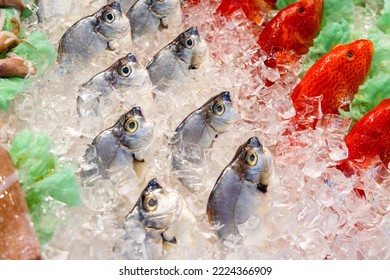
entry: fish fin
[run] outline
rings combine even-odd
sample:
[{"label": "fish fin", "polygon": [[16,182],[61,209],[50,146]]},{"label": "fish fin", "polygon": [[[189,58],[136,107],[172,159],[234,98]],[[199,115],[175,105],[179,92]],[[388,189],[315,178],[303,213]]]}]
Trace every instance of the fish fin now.
[{"label": "fish fin", "polygon": [[145,162],[145,160],[143,159],[137,159],[134,153],[133,154],[132,156],[134,160],[141,163]]},{"label": "fish fin", "polygon": [[266,193],[267,191],[267,187],[269,186],[261,183],[258,183],[257,188],[257,190],[261,191],[259,192]]},{"label": "fish fin", "polygon": [[166,18],[161,18],[159,27],[159,31],[162,31],[164,29],[168,29],[168,22]]},{"label": "fish fin", "polygon": [[113,51],[116,49],[112,44],[113,43],[109,42],[107,44],[106,50]]},{"label": "fish fin", "polygon": [[161,237],[162,237],[164,243],[166,243],[177,244],[177,240],[175,236],[174,236],[170,239],[168,240],[164,235],[164,233],[161,233]]}]

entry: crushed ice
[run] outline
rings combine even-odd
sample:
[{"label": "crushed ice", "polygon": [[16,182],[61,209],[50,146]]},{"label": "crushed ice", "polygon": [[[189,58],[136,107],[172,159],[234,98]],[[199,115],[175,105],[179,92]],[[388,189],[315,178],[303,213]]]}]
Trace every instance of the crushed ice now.
[{"label": "crushed ice", "polygon": [[[193,230],[196,236],[194,243],[182,250],[170,250],[162,257],[178,259],[261,259],[390,259],[390,175],[388,170],[379,164],[348,179],[333,166],[348,155],[343,138],[350,124],[350,120],[328,115],[316,130],[295,131],[288,119],[296,115],[289,95],[299,81],[296,71],[282,75],[276,70],[267,68],[261,60],[252,60],[253,54],[262,52],[256,46],[257,37],[249,29],[258,34],[261,28],[247,21],[240,9],[229,19],[213,14],[218,1],[205,1],[189,10],[184,7],[182,18],[183,22],[152,36],[134,40],[123,38],[115,52],[107,52],[99,57],[86,69],[72,77],[58,75],[56,67],[51,68],[42,80],[17,99],[12,109],[16,116],[1,113],[1,118],[5,120],[5,127],[0,135],[0,140],[5,143],[14,136],[17,128],[27,127],[35,131],[43,130],[58,144],[54,152],[59,156],[79,165],[88,145],[98,133],[112,125],[121,114],[135,105],[141,106],[147,120],[153,123],[155,134],[145,159],[145,166],[136,172],[128,169],[111,170],[114,180],[96,178],[92,187],[83,188],[83,205],[59,212],[63,220],[45,251],[45,257],[51,259],[119,259],[124,257],[124,250],[129,258],[145,258],[145,231],[141,225],[132,225],[125,241],[125,216],[131,211],[149,180],[155,177],[164,188],[180,193],[197,222]],[[79,86],[129,52],[134,53],[141,65],[145,66],[156,52],[189,26],[198,26],[201,37],[208,41],[209,57],[199,70],[191,72],[191,79],[187,84],[175,84],[170,91],[158,93],[152,103],[135,96],[118,95],[120,100],[112,100],[112,104],[123,106],[108,108],[104,118],[88,117],[82,121],[77,117],[76,104]],[[209,194],[220,173],[233,157],[236,149],[250,137],[257,135],[263,145],[270,149],[274,157],[277,179],[272,186],[269,202],[269,211],[258,217],[254,216],[238,228],[241,236],[228,239],[221,245],[214,233],[215,229],[208,222],[205,210]],[[230,91],[241,116],[231,130],[217,138],[212,149],[206,151],[208,160],[203,171],[202,186],[195,193],[185,189],[170,170],[170,157],[169,142],[178,124],[190,113],[211,97],[224,90]],[[56,45],[64,32],[77,20],[94,12],[108,1],[68,1],[63,8],[54,10],[43,23],[38,23],[37,18],[30,18],[27,30],[42,30]],[[354,191],[354,187],[366,190],[367,199],[359,198]],[[265,87],[265,80],[275,83],[270,87]]]}]

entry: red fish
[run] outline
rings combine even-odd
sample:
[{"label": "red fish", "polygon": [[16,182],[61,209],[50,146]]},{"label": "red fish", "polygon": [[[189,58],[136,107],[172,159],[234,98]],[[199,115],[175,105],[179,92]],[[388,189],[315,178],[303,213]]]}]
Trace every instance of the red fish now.
[{"label": "red fish", "polygon": [[296,113],[295,120],[298,129],[315,128],[318,119],[327,114],[338,114],[339,109],[347,110],[346,106],[348,105],[358,91],[359,86],[363,83],[368,75],[374,51],[374,47],[372,42],[368,40],[358,40],[352,43],[344,45],[337,45],[314,64],[307,72],[292,93],[291,97]]},{"label": "red fish", "polygon": [[386,167],[390,162],[390,98],[384,100],[357,122],[346,137],[345,142],[349,152],[348,158],[339,165],[339,169],[349,176],[353,174],[355,167],[363,169],[371,165],[371,163],[379,157]]},{"label": "red fish", "polygon": [[276,9],[276,4],[277,0],[222,0],[222,1],[216,10],[216,13],[220,13],[223,16],[228,16],[237,10],[241,8],[245,14],[248,19],[258,24],[262,23],[264,18],[265,13],[271,10]]},{"label": "red fish", "polygon": [[258,43],[262,49],[266,52],[268,57],[265,63],[268,67],[274,68],[279,64],[290,64],[298,60],[302,55],[306,54],[312,45],[315,38],[319,34],[322,19],[324,0],[302,0],[292,4],[283,9],[266,25],[259,38]]}]

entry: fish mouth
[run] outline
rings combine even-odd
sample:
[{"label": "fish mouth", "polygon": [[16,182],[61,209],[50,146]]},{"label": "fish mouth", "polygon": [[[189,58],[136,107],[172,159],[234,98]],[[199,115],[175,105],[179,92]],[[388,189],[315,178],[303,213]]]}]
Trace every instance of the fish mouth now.
[{"label": "fish mouth", "polygon": [[363,52],[366,59],[365,64],[366,69],[365,76],[367,76],[370,70],[370,65],[371,67],[372,60],[374,53],[374,45],[372,41],[371,40],[361,39],[354,42],[359,50],[359,52]]},{"label": "fish mouth", "polygon": [[324,0],[315,0],[314,2],[316,12],[318,13],[316,14],[322,17],[323,16]]},{"label": "fish mouth", "polygon": [[[148,228],[156,230],[164,230],[170,226],[171,225],[162,226],[158,226],[159,222],[164,220],[173,218],[176,214],[176,209],[173,209],[173,210],[162,215],[154,216],[148,216],[148,218],[143,220],[142,222],[146,229],[147,228]],[[174,223],[173,221],[172,224]]]},{"label": "fish mouth", "polygon": [[350,44],[352,44],[356,47],[360,49],[362,49],[368,53],[370,57],[372,57],[374,53],[374,45],[372,41],[371,40],[363,39],[359,39],[361,40],[357,40],[354,42]]},{"label": "fish mouth", "polygon": [[254,137],[249,138],[246,144],[247,147],[257,148],[261,148],[263,147],[259,140],[256,136],[252,136]]},{"label": "fish mouth", "polygon": [[126,115],[138,116],[143,117],[144,117],[142,112],[141,107],[137,106],[136,106],[132,108]]},{"label": "fish mouth", "polygon": [[373,56],[374,52],[374,45],[372,41],[370,40],[363,40],[363,42],[365,46],[368,50],[370,54],[371,58]]}]

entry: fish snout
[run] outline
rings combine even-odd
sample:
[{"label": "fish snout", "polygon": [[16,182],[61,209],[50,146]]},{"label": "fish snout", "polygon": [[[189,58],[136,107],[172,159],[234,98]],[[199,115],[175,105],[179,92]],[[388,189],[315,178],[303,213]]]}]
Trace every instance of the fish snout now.
[{"label": "fish snout", "polygon": [[252,148],[263,148],[263,147],[259,140],[256,136],[249,138],[246,145],[247,146],[248,146]]},{"label": "fish snout", "polygon": [[193,27],[195,26],[191,27],[185,31],[186,33],[190,35],[194,35],[198,37],[199,37],[199,33],[197,27]]},{"label": "fish snout", "polygon": [[225,101],[230,102],[231,102],[230,92],[229,91],[225,91],[220,93],[220,98]]},{"label": "fish snout", "polygon": [[319,30],[323,15],[324,3],[324,1],[322,0],[304,0],[301,2],[306,2],[305,4],[307,5],[307,9],[311,11],[309,13],[313,20],[313,26],[316,26],[316,29],[319,33]]},{"label": "fish snout", "polygon": [[112,2],[109,6],[113,9],[119,11],[117,12],[121,11],[121,6],[119,2]]},{"label": "fish snout", "polygon": [[370,40],[365,39],[361,39],[356,41],[355,40],[354,46],[355,44],[357,53],[360,53],[362,57],[364,57],[365,60],[363,61],[366,71],[365,75],[367,76],[369,72],[372,60],[374,53],[374,45],[372,41]]},{"label": "fish snout", "polygon": [[142,112],[141,107],[137,106],[133,107],[129,113],[133,115],[134,116],[139,116],[144,117]]},{"label": "fish snout", "polygon": [[324,5],[324,0],[314,0],[315,4],[314,2],[316,13],[316,14],[322,17],[323,13]]},{"label": "fish snout", "polygon": [[372,59],[374,52],[374,45],[372,41],[370,40],[361,40],[363,45],[364,45],[364,48],[367,49],[367,53],[369,54],[370,60]]},{"label": "fish snout", "polygon": [[134,54],[133,53],[129,53],[126,57],[125,59],[126,61],[131,62],[138,63],[136,58]]},{"label": "fish snout", "polygon": [[162,189],[161,185],[158,184],[160,183],[158,183],[156,178],[155,178],[151,180],[150,180],[145,190],[145,191],[149,193],[153,191],[158,189]]}]

